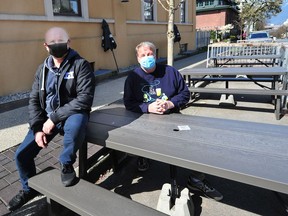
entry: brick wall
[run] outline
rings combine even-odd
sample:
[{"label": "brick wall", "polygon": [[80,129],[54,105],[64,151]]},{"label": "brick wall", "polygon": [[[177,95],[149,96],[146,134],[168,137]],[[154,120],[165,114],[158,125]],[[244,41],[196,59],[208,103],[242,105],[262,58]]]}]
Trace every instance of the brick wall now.
[{"label": "brick wall", "polygon": [[215,29],[215,27],[219,26],[223,26],[227,24],[226,21],[226,11],[217,10],[217,11],[206,12],[201,14],[197,14],[196,17],[196,29],[201,29],[206,30]]}]

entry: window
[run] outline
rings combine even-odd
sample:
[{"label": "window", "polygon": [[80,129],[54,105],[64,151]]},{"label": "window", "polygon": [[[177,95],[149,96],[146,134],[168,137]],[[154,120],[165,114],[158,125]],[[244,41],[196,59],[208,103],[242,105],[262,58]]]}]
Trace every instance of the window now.
[{"label": "window", "polygon": [[153,0],[144,0],[144,17],[145,21],[152,21],[154,20],[153,11]]},{"label": "window", "polygon": [[214,4],[214,0],[208,0],[207,5],[213,6]]},{"label": "window", "polygon": [[180,21],[181,23],[185,23],[186,21],[186,1],[182,2],[181,1],[180,8]]},{"label": "window", "polygon": [[204,4],[203,0],[198,0],[197,3],[197,7],[201,7],[205,5]]},{"label": "window", "polygon": [[53,14],[56,16],[82,16],[81,9],[81,5],[80,1],[82,0],[52,0],[53,8]]}]

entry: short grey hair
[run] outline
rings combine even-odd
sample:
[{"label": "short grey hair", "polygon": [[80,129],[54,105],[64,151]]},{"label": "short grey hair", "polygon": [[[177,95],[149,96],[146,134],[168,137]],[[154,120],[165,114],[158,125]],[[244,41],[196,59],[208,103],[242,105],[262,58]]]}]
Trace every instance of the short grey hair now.
[{"label": "short grey hair", "polygon": [[138,51],[140,48],[146,46],[144,47],[149,47],[153,52],[155,56],[156,54],[156,47],[153,43],[148,41],[143,41],[145,42],[142,42],[136,46],[135,50],[136,52],[136,56],[138,56]]}]

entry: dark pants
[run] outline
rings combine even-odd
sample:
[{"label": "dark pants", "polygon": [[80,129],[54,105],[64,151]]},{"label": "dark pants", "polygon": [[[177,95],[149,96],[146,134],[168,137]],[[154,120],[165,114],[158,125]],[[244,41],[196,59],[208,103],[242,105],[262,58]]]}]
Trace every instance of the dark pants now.
[{"label": "dark pants", "polygon": [[[76,153],[81,146],[85,138],[86,128],[88,121],[88,115],[84,113],[80,113],[72,115],[62,124],[57,125],[57,126],[51,135],[47,135],[47,141],[49,142],[62,130],[64,131],[63,144],[63,149],[60,154],[59,159],[60,163],[65,164],[73,164],[76,160]],[[35,141],[35,137],[32,130],[30,129],[24,140],[20,145],[17,150],[15,154],[16,165],[18,170],[23,189],[25,191],[29,191],[30,189],[28,185],[28,179],[36,174],[36,168],[35,164],[34,159],[38,154],[42,148],[38,146]]]}]

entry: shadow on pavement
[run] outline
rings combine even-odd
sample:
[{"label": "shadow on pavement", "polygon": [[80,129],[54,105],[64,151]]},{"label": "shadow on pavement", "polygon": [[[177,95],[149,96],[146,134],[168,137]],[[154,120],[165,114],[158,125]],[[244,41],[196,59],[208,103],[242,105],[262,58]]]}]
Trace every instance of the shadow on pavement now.
[{"label": "shadow on pavement", "polygon": [[[224,198],[219,202],[207,198],[202,194],[196,194],[192,195],[192,198],[195,208],[194,216],[207,215],[215,215],[213,212],[213,205],[217,204],[223,208],[228,205],[238,209],[260,215],[267,216],[276,215],[280,216],[288,215],[280,204],[277,198],[273,192],[268,190],[225,179],[210,175],[206,175],[206,179],[210,182],[212,186],[216,188],[223,194]],[[106,174],[100,182],[97,178],[93,180],[101,186],[114,192],[153,208],[157,208],[157,203],[163,183],[169,183],[170,181],[169,165],[156,161],[150,160],[150,169],[145,172],[139,172],[137,169],[137,157],[128,156],[122,164],[118,171],[114,173]],[[178,168],[177,173],[177,182],[182,190],[186,185],[190,170],[182,168]],[[287,201],[288,196],[283,194],[283,198]],[[231,212],[231,216],[236,214]]]}]

